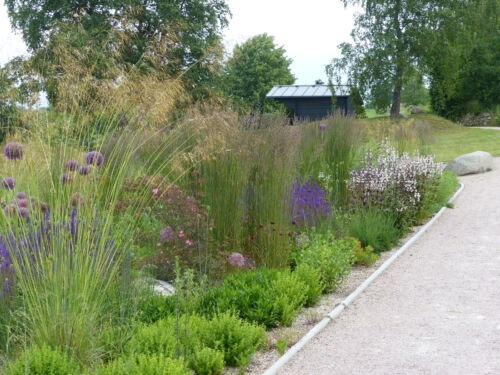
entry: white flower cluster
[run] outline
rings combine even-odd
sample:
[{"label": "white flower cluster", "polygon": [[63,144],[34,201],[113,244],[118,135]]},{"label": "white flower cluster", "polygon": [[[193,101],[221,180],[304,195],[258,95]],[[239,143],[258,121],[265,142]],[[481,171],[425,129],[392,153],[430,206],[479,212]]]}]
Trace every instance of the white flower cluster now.
[{"label": "white flower cluster", "polygon": [[365,204],[372,204],[383,205],[402,212],[415,207],[421,202],[424,191],[427,187],[429,181],[434,180],[437,175],[442,172],[442,167],[434,161],[433,156],[411,156],[407,153],[400,154],[385,140],[375,154],[371,149],[367,151],[363,160],[361,169],[351,171],[349,185],[353,198]]}]

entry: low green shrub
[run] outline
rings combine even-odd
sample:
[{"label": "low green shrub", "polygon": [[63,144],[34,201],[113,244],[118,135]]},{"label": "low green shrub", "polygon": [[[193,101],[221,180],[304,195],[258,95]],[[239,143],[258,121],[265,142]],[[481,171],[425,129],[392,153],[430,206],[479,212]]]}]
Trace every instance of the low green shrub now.
[{"label": "low green shrub", "polygon": [[349,229],[349,235],[360,240],[363,247],[372,246],[377,252],[390,250],[396,244],[402,233],[397,227],[396,218],[390,213],[376,206],[370,207],[359,207],[350,218]]},{"label": "low green shrub", "polygon": [[439,176],[439,183],[433,194],[429,194],[424,197],[421,216],[424,218],[433,214],[439,211],[442,207],[447,206],[448,201],[453,194],[457,189],[459,182],[456,174],[451,171],[446,170]]},{"label": "low green shrub", "polygon": [[197,375],[219,375],[223,373],[224,367],[224,354],[221,352],[212,348],[204,347],[194,352],[192,356],[189,361],[189,367],[194,370]]},{"label": "low green shrub", "polygon": [[[119,358],[100,368],[95,371],[95,375],[180,375],[192,375],[192,371],[187,366],[185,362],[182,358],[176,359],[169,358],[160,354],[151,355],[145,354],[136,354]],[[49,373],[43,373],[47,375]]]},{"label": "low green shrub", "polygon": [[363,248],[360,241],[356,241],[358,242],[358,247],[355,251],[354,253],[355,257],[355,264],[363,265],[368,266],[373,264],[379,259],[380,255],[374,252],[374,248],[370,246],[365,246],[367,247]]},{"label": "low green shrub", "polygon": [[253,325],[229,313],[217,314],[206,326],[201,333],[203,343],[209,347],[218,349],[224,353],[224,360],[226,364],[231,365],[244,366],[249,363],[254,352],[264,345],[265,337],[265,330],[261,327]]},{"label": "low green shrub", "polygon": [[14,362],[8,367],[7,374],[12,375],[80,375],[80,367],[76,360],[72,358],[66,353],[60,349],[54,349],[48,346],[35,346],[25,352]]},{"label": "low green shrub", "polygon": [[209,290],[199,304],[199,311],[204,315],[210,316],[220,312],[233,311],[240,317],[248,321],[264,325],[269,328],[279,325],[290,325],[305,300],[303,291],[307,289],[306,284],[301,281],[288,270],[258,269],[259,270],[237,272],[229,275],[222,284]]},{"label": "low green shrub", "polygon": [[137,353],[150,355],[153,354],[160,354],[169,357],[174,357],[178,349],[178,344],[177,335],[174,324],[172,324],[171,319],[167,320],[160,320],[154,324],[150,325],[144,325],[138,328],[131,340],[127,344],[125,348],[126,353],[136,354]]},{"label": "low green shrub", "polygon": [[295,251],[294,260],[297,265],[307,264],[314,269],[320,274],[324,292],[334,291],[350,272],[354,259],[354,252],[357,247],[356,240],[351,238],[337,239],[330,233],[323,234],[317,233],[312,233],[308,239],[302,241],[301,246]]},{"label": "low green shrub", "polygon": [[304,263],[296,266],[295,272],[300,280],[308,286],[304,292],[305,298],[304,306],[309,307],[315,305],[320,299],[324,288],[320,273],[319,273],[309,264]]}]

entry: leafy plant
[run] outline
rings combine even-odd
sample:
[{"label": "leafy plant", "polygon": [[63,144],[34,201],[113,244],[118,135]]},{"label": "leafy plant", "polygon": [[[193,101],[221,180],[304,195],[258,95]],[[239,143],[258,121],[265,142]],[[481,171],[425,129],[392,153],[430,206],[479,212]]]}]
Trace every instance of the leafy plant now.
[{"label": "leafy plant", "polygon": [[218,375],[223,373],[224,367],[224,354],[217,350],[212,349],[208,347],[205,347],[194,352],[190,361],[189,366],[194,370],[196,374],[201,375]]},{"label": "leafy plant", "polygon": [[301,263],[295,268],[295,272],[299,280],[308,286],[304,292],[306,298],[304,302],[304,306],[308,307],[316,304],[320,300],[324,287],[322,279],[320,273],[310,265],[306,263]]},{"label": "leafy plant", "polygon": [[327,232],[326,234],[318,233],[312,233],[309,239],[304,240],[295,252],[294,258],[295,262],[298,266],[305,264],[316,270],[320,274],[323,291],[330,291],[335,290],[350,272],[351,266],[354,261],[354,251],[357,247],[356,240],[351,238],[335,239],[331,233]]},{"label": "leafy plant", "polygon": [[132,355],[121,357],[102,367],[98,368],[95,372],[96,375],[166,375],[192,375],[192,371],[188,369],[185,362],[182,358],[176,359],[170,358],[160,354],[153,355],[141,354]]},{"label": "leafy plant", "polygon": [[67,353],[59,349],[54,349],[45,345],[40,346],[34,346],[26,351],[14,362],[8,367],[8,375],[45,375],[49,374],[54,375],[77,375],[81,373],[79,363]]}]

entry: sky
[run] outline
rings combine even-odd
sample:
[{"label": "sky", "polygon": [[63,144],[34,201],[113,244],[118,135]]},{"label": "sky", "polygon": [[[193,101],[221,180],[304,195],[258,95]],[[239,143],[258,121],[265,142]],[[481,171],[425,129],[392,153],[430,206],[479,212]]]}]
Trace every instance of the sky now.
[{"label": "sky", "polygon": [[[224,31],[224,43],[229,53],[234,46],[257,34],[266,33],[275,37],[275,43],[286,50],[286,55],[293,60],[291,67],[292,72],[297,79],[295,84],[313,84],[316,79],[321,79],[326,82],[325,67],[333,57],[339,57],[338,44],[351,41],[350,33],[353,27],[353,17],[355,9],[351,7],[345,9],[340,0],[226,0],[233,16],[230,21],[229,27]],[[28,53],[20,35],[15,33],[11,29],[4,2],[0,0],[0,65],[4,64],[13,57]]]}]

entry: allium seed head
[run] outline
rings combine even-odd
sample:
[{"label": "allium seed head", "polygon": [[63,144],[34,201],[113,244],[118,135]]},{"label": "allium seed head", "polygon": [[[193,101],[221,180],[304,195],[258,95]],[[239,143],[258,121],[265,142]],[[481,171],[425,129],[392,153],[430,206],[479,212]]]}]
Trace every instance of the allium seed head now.
[{"label": "allium seed head", "polygon": [[19,210],[19,214],[22,218],[27,219],[29,218],[29,209],[26,207],[20,207]]},{"label": "allium seed head", "polygon": [[88,153],[87,153],[85,157],[85,161],[88,165],[92,165],[101,166],[101,165],[103,162],[104,158],[102,154],[100,152],[96,151],[92,151]]},{"label": "allium seed head", "polygon": [[243,255],[239,253],[235,252],[236,253],[232,253],[229,257],[228,263],[231,265],[238,267],[243,267],[245,264],[245,259]]},{"label": "allium seed head", "polygon": [[322,123],[320,124],[319,125],[319,130],[322,131],[326,130],[327,126],[326,124]]},{"label": "allium seed head", "polygon": [[77,192],[71,196],[70,202],[71,206],[76,208],[84,203],[84,197],[81,193]]},{"label": "allium seed head", "polygon": [[20,207],[28,207],[28,200],[26,199],[18,199],[17,201],[17,205]]},{"label": "allium seed head", "polygon": [[20,160],[23,158],[24,154],[24,146],[22,143],[18,142],[8,142],[6,146],[4,152],[5,157],[11,160]]},{"label": "allium seed head", "polygon": [[16,198],[21,199],[27,199],[27,194],[23,192],[19,192],[16,194]]}]

